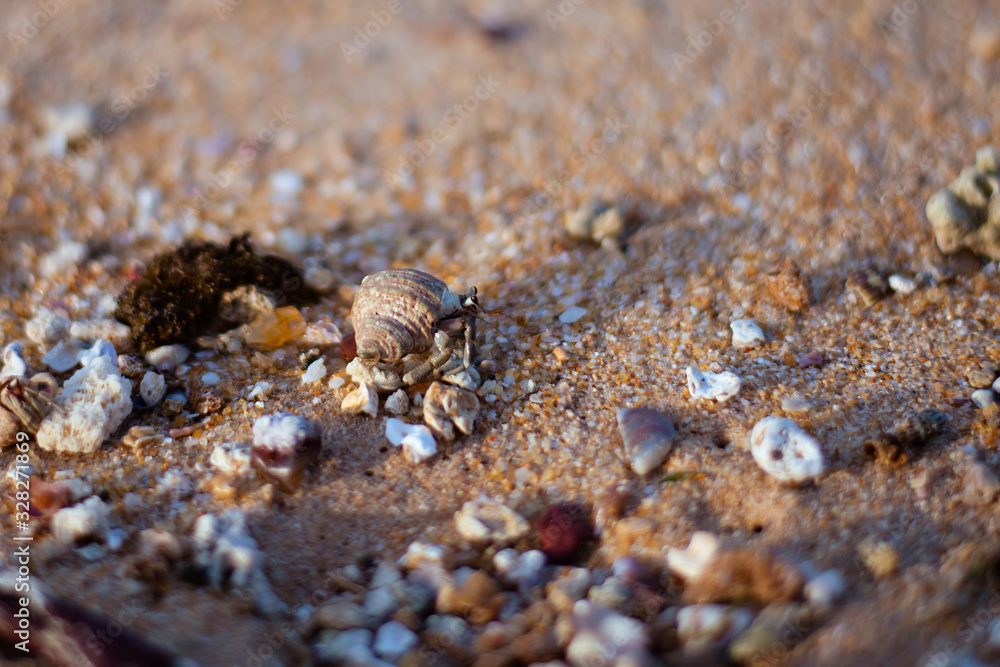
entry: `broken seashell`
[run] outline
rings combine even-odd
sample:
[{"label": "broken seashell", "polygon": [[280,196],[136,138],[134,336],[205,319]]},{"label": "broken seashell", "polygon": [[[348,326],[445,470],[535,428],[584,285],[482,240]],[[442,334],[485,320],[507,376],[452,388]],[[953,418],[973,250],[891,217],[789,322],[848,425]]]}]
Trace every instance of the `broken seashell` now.
[{"label": "broken seashell", "polygon": [[140,395],[146,406],[151,406],[155,405],[162,399],[166,392],[166,384],[162,375],[152,371],[148,371],[144,375],[140,384]]},{"label": "broken seashell", "polygon": [[423,403],[423,411],[425,422],[435,434],[451,441],[454,437],[453,423],[458,430],[467,435],[472,432],[475,419],[478,414],[480,405],[478,399],[474,394],[459,387],[438,382],[434,382],[427,391]]},{"label": "broken seashell", "polygon": [[796,483],[801,483],[816,478],[824,472],[825,465],[820,444],[790,419],[771,416],[763,419],[756,424],[752,431],[750,438],[751,452],[755,460],[765,472],[782,481]]},{"label": "broken seashell", "polygon": [[404,455],[412,463],[417,464],[429,459],[437,453],[437,446],[432,433],[426,426],[407,424],[396,418],[389,418],[386,422],[386,438],[395,446],[402,446]]},{"label": "broken seashell", "polygon": [[705,399],[710,400],[714,399],[721,403],[731,399],[739,392],[741,385],[741,378],[729,371],[715,373],[707,371],[702,372],[692,365],[687,368],[686,373],[689,393],[693,399]]},{"label": "broken seashell", "polygon": [[530,530],[530,526],[526,519],[509,507],[498,501],[481,495],[479,498],[466,502],[455,516],[456,528],[463,539],[475,544],[509,545],[525,537]]},{"label": "broken seashell", "polygon": [[342,411],[352,414],[359,414],[364,413],[368,414],[372,417],[376,417],[378,410],[378,398],[374,385],[367,383],[362,383],[355,390],[351,392],[343,399],[341,407]]},{"label": "broken seashell", "polygon": [[293,490],[299,486],[305,468],[319,457],[322,447],[322,431],[318,422],[290,413],[277,413],[259,417],[255,420],[253,430],[253,444],[251,448],[251,463],[258,469],[278,481],[289,490]]},{"label": "broken seashell", "polygon": [[632,469],[639,475],[645,475],[663,462],[671,450],[675,430],[671,421],[666,415],[648,408],[624,408],[617,411],[617,422]]}]

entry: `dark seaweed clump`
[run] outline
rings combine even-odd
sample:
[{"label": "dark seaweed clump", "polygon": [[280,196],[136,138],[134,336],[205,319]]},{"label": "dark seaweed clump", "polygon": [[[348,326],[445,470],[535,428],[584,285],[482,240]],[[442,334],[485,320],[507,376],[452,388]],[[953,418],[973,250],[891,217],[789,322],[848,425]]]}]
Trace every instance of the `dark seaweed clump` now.
[{"label": "dark seaweed clump", "polygon": [[147,266],[143,278],[127,286],[118,298],[115,317],[131,327],[133,340],[143,353],[161,345],[193,342],[198,336],[227,328],[217,315],[223,295],[242,285],[253,285],[270,296],[277,306],[298,305],[316,300],[314,292],[306,286],[297,267],[285,259],[271,255],[258,255],[249,239],[249,233],[239,237],[234,237],[227,246],[209,242],[188,242],[173,251],[156,256]]}]

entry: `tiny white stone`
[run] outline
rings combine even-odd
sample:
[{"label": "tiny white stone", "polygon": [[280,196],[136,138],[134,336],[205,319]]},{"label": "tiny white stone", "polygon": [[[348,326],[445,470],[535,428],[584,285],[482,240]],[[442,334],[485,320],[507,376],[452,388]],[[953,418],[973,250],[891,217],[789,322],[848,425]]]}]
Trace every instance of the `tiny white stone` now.
[{"label": "tiny white stone", "polygon": [[327,371],[324,360],[320,358],[310,364],[301,377],[302,384],[308,384],[320,381],[325,377]]},{"label": "tiny white stone", "polygon": [[140,395],[147,406],[151,406],[157,403],[164,395],[166,388],[165,381],[163,376],[153,371],[147,371],[143,377],[140,384]]},{"label": "tiny white stone", "polygon": [[100,357],[108,357],[117,367],[117,361],[118,357],[117,352],[113,344],[107,341],[99,340],[93,344],[90,348],[82,351],[79,356],[79,361],[82,366],[88,366],[96,359]]},{"label": "tiny white stone", "polygon": [[62,341],[50,350],[42,357],[42,361],[47,367],[56,372],[65,372],[77,365],[80,357],[81,349],[71,341]]},{"label": "tiny white stone", "polygon": [[729,400],[739,392],[741,385],[741,378],[729,371],[718,373],[706,371],[702,372],[692,365],[686,369],[688,389],[692,399],[705,399],[710,400],[714,399],[721,403]]},{"label": "tiny white stone", "polygon": [[516,542],[525,536],[530,528],[526,519],[502,502],[481,495],[479,498],[466,502],[455,516],[456,527],[462,538],[472,543],[504,545]]},{"label": "tiny white stone", "polygon": [[248,392],[247,400],[252,400],[256,398],[266,399],[269,395],[274,386],[271,383],[266,381],[258,381],[253,387],[249,393]]},{"label": "tiny white stone", "polygon": [[836,570],[827,570],[810,580],[804,587],[804,597],[811,604],[818,606],[827,606],[837,601],[846,590],[847,584],[843,576]]},{"label": "tiny white stone", "polygon": [[385,400],[384,407],[389,414],[398,415],[405,415],[409,410],[409,400],[405,390],[399,389],[391,395]]},{"label": "tiny white stone", "polygon": [[346,380],[342,377],[338,375],[333,375],[330,379],[328,383],[328,388],[335,390],[341,387],[346,384]]},{"label": "tiny white stone", "polygon": [[351,392],[343,399],[341,407],[342,411],[351,414],[359,414],[363,413],[368,414],[372,417],[377,416],[378,408],[378,398],[377,393],[373,385],[368,383],[362,383],[355,390]]},{"label": "tiny white stone", "polygon": [[667,564],[670,571],[677,576],[685,580],[696,579],[714,558],[719,548],[719,540],[717,536],[709,532],[703,531],[697,531],[692,536],[687,549],[669,548],[667,555]]},{"label": "tiny white stone", "polygon": [[220,376],[216,373],[211,371],[202,375],[201,380],[204,384],[208,385],[212,385],[217,384],[220,380]]},{"label": "tiny white stone", "polygon": [[176,344],[162,346],[149,351],[145,355],[146,362],[161,372],[172,372],[189,357],[190,351],[184,345]]},{"label": "tiny white stone", "polygon": [[570,324],[579,320],[587,314],[586,309],[578,306],[571,306],[565,310],[562,314],[559,315],[559,321],[564,324]]},{"label": "tiny white stone", "polygon": [[246,475],[250,470],[250,448],[245,445],[233,443],[223,443],[214,448],[209,461],[217,469],[226,474],[237,476]]},{"label": "tiny white stone", "polygon": [[303,187],[303,179],[299,173],[290,169],[284,169],[273,172],[270,176],[269,181],[270,187],[273,193],[281,197],[293,198],[299,194]]},{"label": "tiny white stone", "polygon": [[991,404],[996,403],[996,399],[992,389],[979,389],[972,392],[971,399],[974,404],[981,409],[986,407]]},{"label": "tiny white stone", "polygon": [[5,346],[3,352],[3,367],[0,371],[0,379],[12,376],[17,377],[23,377],[27,375],[27,364],[20,355],[24,348],[22,344],[18,342],[12,342]]},{"label": "tiny white stone", "polygon": [[804,412],[810,410],[812,406],[810,403],[798,396],[788,396],[782,400],[781,406],[783,411],[788,412]]},{"label": "tiny white stone", "polygon": [[419,639],[417,635],[404,625],[396,621],[389,621],[380,627],[376,633],[373,646],[376,656],[395,664],[408,652],[417,646]]},{"label": "tiny white stone", "polygon": [[75,506],[59,510],[53,517],[51,523],[51,530],[54,537],[60,542],[71,545],[84,540],[95,540],[102,541],[106,536],[109,530],[108,517],[110,511],[107,505],[97,496],[91,496],[81,503]]},{"label": "tiny white stone", "polygon": [[899,274],[894,274],[888,277],[889,286],[896,292],[906,295],[913,293],[916,289],[916,282]]},{"label": "tiny white stone", "polygon": [[760,327],[754,322],[748,319],[739,319],[733,321],[730,325],[732,332],[732,345],[735,347],[749,347],[765,341],[764,334]]},{"label": "tiny white stone", "polygon": [[751,452],[755,460],[765,472],[782,481],[800,483],[817,477],[823,473],[825,469],[823,453],[820,444],[790,419],[772,416],[764,418],[755,425],[750,436]]},{"label": "tiny white stone", "polygon": [[404,455],[412,463],[420,463],[434,456],[437,452],[436,442],[428,427],[421,425],[410,425],[396,418],[389,418],[386,422],[386,438],[395,446],[402,446]]}]

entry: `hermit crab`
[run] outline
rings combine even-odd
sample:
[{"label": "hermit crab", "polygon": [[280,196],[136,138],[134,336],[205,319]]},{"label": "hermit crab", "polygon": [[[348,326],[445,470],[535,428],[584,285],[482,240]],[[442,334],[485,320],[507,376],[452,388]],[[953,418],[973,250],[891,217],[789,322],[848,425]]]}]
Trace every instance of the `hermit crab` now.
[{"label": "hermit crab", "polygon": [[58,388],[57,380],[47,373],[38,373],[29,380],[22,376],[12,375],[0,379],[0,406],[10,412],[25,429],[32,433],[37,432],[41,423],[53,408],[60,409],[53,400]]},{"label": "hermit crab", "polygon": [[[452,293],[443,281],[427,273],[413,269],[390,269],[366,276],[356,294],[351,315],[355,331],[358,358],[370,365],[373,382],[378,390],[391,391],[418,383],[432,374],[443,375],[461,371],[471,366],[476,354],[476,318],[484,312],[478,303],[476,287],[472,287],[462,294]],[[401,362],[407,355],[424,353],[434,347],[430,356],[400,375],[391,366]],[[464,349],[460,360],[453,357],[453,339],[464,338]]]}]

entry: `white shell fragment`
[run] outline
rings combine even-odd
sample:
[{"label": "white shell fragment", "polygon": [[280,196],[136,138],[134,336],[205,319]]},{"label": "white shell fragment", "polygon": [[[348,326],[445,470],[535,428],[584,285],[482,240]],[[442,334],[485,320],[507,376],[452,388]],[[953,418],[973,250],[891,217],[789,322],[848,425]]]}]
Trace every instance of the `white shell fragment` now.
[{"label": "white shell fragment", "polygon": [[164,395],[166,391],[166,384],[163,376],[153,371],[147,371],[142,378],[140,385],[140,395],[142,399],[147,406],[151,406],[157,404]]},{"label": "white shell fragment", "polygon": [[384,407],[389,414],[397,415],[404,415],[408,413],[409,409],[409,399],[406,391],[399,389],[385,400]]},{"label": "white shell fragment", "polygon": [[468,391],[476,391],[481,385],[481,381],[479,373],[475,368],[469,367],[457,372],[447,374],[441,377],[443,381],[457,386]]},{"label": "white shell fragment", "polygon": [[449,441],[455,437],[453,426],[466,435],[471,433],[480,408],[479,400],[476,395],[457,386],[434,382],[428,389],[423,402],[423,413],[425,422],[435,434]]},{"label": "white shell fragment", "polygon": [[151,350],[145,354],[145,359],[147,363],[161,372],[172,372],[189,357],[190,351],[184,345],[174,344],[159,347]]},{"label": "white shell fragment", "polygon": [[715,400],[721,403],[731,399],[739,392],[742,381],[738,376],[729,371],[718,373],[707,371],[702,372],[692,365],[686,369],[688,389],[692,399],[700,399]]},{"label": "white shell fragment", "polygon": [[617,422],[632,469],[639,475],[645,475],[658,466],[665,460],[672,447],[675,432],[672,422],[666,415],[648,408],[624,408],[617,411]]},{"label": "white shell fragment", "polygon": [[670,572],[684,580],[697,579],[705,570],[708,565],[714,558],[719,548],[719,538],[711,532],[697,531],[692,535],[687,549],[669,548],[667,555],[667,565]]},{"label": "white shell fragment", "polygon": [[389,418],[386,422],[386,438],[395,446],[402,446],[405,457],[412,463],[417,464],[429,459],[437,453],[437,448],[435,440],[429,429],[422,425],[411,425],[394,418]]},{"label": "white shell fragment", "polygon": [[257,417],[253,427],[253,444],[251,450],[251,461],[254,466],[289,489],[294,489],[298,487],[307,466],[317,459],[322,449],[322,429],[318,423],[305,417],[291,413],[283,412]]},{"label": "white shell fragment", "polygon": [[586,309],[578,306],[571,306],[558,316],[559,321],[564,324],[569,324],[574,323],[579,320],[587,314]]},{"label": "white shell fragment", "polygon": [[2,357],[3,363],[3,367],[0,371],[0,380],[10,376],[18,377],[22,377],[26,376],[28,372],[27,365],[21,356],[24,348],[22,344],[18,342],[12,342],[4,347]]},{"label": "white shell fragment", "polygon": [[62,341],[47,352],[42,358],[42,362],[50,369],[58,373],[68,371],[79,363],[81,349],[75,345],[72,341]]},{"label": "white shell fragment", "polygon": [[341,407],[342,411],[351,414],[359,414],[364,413],[374,417],[378,414],[378,397],[374,385],[367,383],[362,383],[355,390],[351,392],[343,399]]},{"label": "white shell fragment", "polygon": [[322,380],[325,376],[327,372],[324,360],[320,358],[310,364],[301,377],[302,384],[310,384]]},{"label": "white shell fragment", "polygon": [[790,419],[771,416],[763,419],[754,426],[750,438],[751,452],[756,462],[769,474],[782,481],[800,483],[816,478],[824,472],[825,466],[822,450],[820,444]]},{"label": "white shell fragment", "polygon": [[103,541],[109,530],[108,518],[109,514],[109,507],[97,496],[91,496],[81,503],[75,506],[59,510],[53,517],[51,523],[51,531],[56,540],[64,544],[72,545],[87,541]]},{"label": "white shell fragment", "polygon": [[762,343],[765,339],[764,333],[756,323],[748,319],[739,319],[733,321],[730,325],[732,332],[732,345],[735,347],[750,347]]},{"label": "white shell fragment", "polygon": [[116,349],[113,344],[108,341],[100,340],[81,352],[79,356],[79,361],[82,366],[88,366],[96,359],[100,357],[106,357],[112,361],[117,368],[118,358]]},{"label": "white shell fragment", "polygon": [[479,498],[466,502],[455,516],[456,528],[463,539],[475,544],[509,545],[521,539],[528,533],[530,526],[525,518],[501,502],[481,495]]},{"label": "white shell fragment", "polygon": [[911,279],[898,274],[889,275],[888,282],[891,289],[896,292],[906,295],[913,293],[917,287],[915,281]]}]

